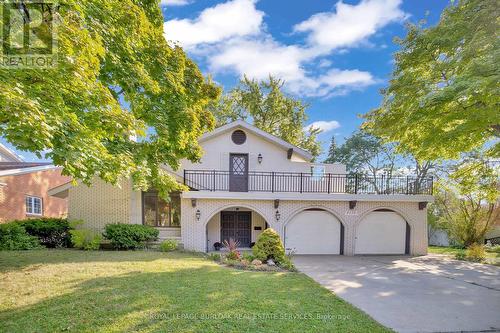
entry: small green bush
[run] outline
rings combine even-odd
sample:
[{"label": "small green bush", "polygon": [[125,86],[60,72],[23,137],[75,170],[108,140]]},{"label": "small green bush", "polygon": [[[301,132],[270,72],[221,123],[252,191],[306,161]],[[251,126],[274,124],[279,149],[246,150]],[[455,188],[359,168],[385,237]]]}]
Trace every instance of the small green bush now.
[{"label": "small green bush", "polygon": [[466,259],[470,261],[477,262],[481,262],[485,260],[486,259],[486,255],[484,245],[476,244],[472,244],[474,245],[469,246],[466,251]]},{"label": "small green bush", "polygon": [[207,259],[217,262],[218,262],[222,261],[221,254],[217,253],[211,253],[207,255]]},{"label": "small green bush", "polygon": [[455,259],[460,260],[466,260],[466,256],[465,251],[459,251],[461,252],[457,252],[455,255]]},{"label": "small green bush", "polygon": [[47,218],[37,218],[13,221],[10,223],[20,223],[29,235],[37,237],[42,245],[49,248],[70,247],[71,245],[71,239],[69,231],[72,229],[67,219],[57,218]]},{"label": "small green bush", "polygon": [[86,229],[79,229],[75,230],[70,230],[71,237],[71,241],[74,247],[78,249],[89,250],[97,250],[100,248],[100,244],[102,240],[102,236],[90,230]]},{"label": "small green bush", "polygon": [[242,259],[246,260],[251,263],[254,259],[256,259],[254,255],[247,253],[243,253],[242,258]]},{"label": "small green bush", "polygon": [[38,238],[27,234],[25,228],[19,223],[9,223],[5,224],[0,224],[0,250],[26,250],[40,248],[41,246]]},{"label": "small green bush", "polygon": [[177,249],[178,245],[177,241],[173,240],[164,240],[160,245],[160,251],[163,252],[168,252],[173,251]]},{"label": "small green bush", "polygon": [[286,256],[285,257],[283,261],[279,263],[279,266],[284,269],[291,271],[296,271],[296,269],[291,260],[290,257]]},{"label": "small green bush", "polygon": [[278,234],[272,228],[268,228],[261,233],[257,241],[252,249],[254,257],[262,261],[266,261],[269,259],[273,259],[276,263],[280,264],[286,261],[285,250],[283,244]]},{"label": "small green bush", "polygon": [[143,225],[133,224],[107,224],[103,235],[106,239],[110,240],[112,245],[116,249],[136,249],[145,247],[146,242],[153,241],[157,239],[159,232],[158,230],[152,227]]}]

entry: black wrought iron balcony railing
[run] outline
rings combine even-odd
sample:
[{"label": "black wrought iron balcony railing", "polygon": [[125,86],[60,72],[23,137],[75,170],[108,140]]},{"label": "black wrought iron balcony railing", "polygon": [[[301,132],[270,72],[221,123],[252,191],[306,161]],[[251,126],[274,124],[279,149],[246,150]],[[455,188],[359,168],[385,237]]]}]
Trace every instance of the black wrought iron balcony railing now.
[{"label": "black wrought iron balcony railing", "polygon": [[211,170],[184,170],[184,184],[193,190],[204,191],[264,192],[324,193],[369,194],[380,194],[391,195],[395,194],[412,195],[432,195],[433,177],[397,176],[389,176],[385,175],[371,176],[360,174],[322,174],[287,172],[263,172],[233,173],[229,171]]}]

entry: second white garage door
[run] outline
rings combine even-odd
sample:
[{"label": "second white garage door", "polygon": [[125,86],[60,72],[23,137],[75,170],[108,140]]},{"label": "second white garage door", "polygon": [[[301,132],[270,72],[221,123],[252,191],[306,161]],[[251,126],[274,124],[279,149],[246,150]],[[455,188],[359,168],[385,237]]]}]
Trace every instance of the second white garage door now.
[{"label": "second white garage door", "polygon": [[340,254],[341,242],[341,224],[338,219],[328,212],[319,210],[310,210],[301,212],[297,215],[286,225],[285,232],[285,247],[288,251],[292,250],[296,254]]},{"label": "second white garage door", "polygon": [[355,246],[355,254],[405,254],[407,247],[407,223],[401,216],[394,212],[390,211],[376,211],[367,215],[358,225],[356,233]]}]

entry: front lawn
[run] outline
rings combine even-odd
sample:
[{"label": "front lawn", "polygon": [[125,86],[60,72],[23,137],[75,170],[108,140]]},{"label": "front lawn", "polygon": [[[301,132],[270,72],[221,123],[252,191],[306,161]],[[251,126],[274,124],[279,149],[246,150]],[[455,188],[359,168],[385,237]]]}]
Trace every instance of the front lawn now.
[{"label": "front lawn", "polygon": [[0,332],[50,332],[59,331],[82,332],[122,332],[126,331],[153,332],[326,332],[338,331],[359,332],[383,332],[388,331],[365,314],[337,297],[301,273],[278,273],[239,271],[221,266],[195,254],[142,251],[108,251],[88,252],[72,250],[36,250],[30,251],[0,252]]}]

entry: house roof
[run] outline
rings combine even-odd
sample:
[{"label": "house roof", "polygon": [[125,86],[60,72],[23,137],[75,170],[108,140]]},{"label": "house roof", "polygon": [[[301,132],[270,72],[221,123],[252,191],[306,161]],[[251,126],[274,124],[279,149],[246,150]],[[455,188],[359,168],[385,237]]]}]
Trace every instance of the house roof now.
[{"label": "house roof", "polygon": [[23,162],[19,163],[9,162],[0,162],[0,176],[4,176],[17,175],[47,170],[61,168],[48,163],[37,163]]},{"label": "house roof", "polygon": [[32,162],[0,162],[0,171],[7,170],[18,169],[35,167],[47,165],[49,165],[52,163]]},{"label": "house roof", "polygon": [[71,180],[67,182],[52,188],[47,191],[48,195],[61,198],[66,198],[68,194],[68,190],[72,187],[74,186],[74,184]]},{"label": "house roof", "polygon": [[199,140],[200,143],[207,140],[217,136],[221,135],[237,128],[244,129],[255,134],[256,135],[261,137],[268,141],[277,145],[285,149],[285,150],[292,149],[294,153],[300,156],[309,161],[313,158],[312,154],[307,151],[302,149],[283,140],[252,125],[242,120],[237,120],[235,121],[217,128],[216,129],[201,136]]},{"label": "house roof", "polygon": [[0,154],[5,156],[10,159],[14,162],[23,162],[23,159],[14,152],[1,143],[0,144]]}]

